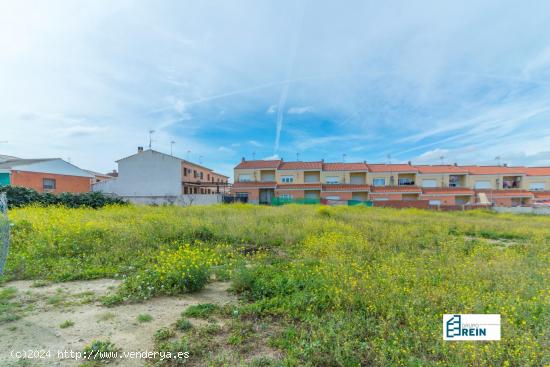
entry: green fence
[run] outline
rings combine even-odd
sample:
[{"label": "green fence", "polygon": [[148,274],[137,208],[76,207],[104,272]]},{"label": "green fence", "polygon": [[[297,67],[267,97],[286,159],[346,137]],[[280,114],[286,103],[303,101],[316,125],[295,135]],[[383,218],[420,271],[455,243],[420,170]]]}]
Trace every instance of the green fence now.
[{"label": "green fence", "polygon": [[371,207],[373,206],[373,202],[371,201],[351,200],[347,200],[348,206],[356,206],[363,205],[361,206]]},{"label": "green fence", "polygon": [[[304,198],[300,198],[292,199],[288,198],[272,197],[271,205],[275,206],[279,206],[287,204],[319,204],[321,203],[326,204],[330,204],[330,200],[328,201],[322,201],[319,199]],[[341,205],[345,205],[347,201],[347,206],[363,206],[370,207],[374,206],[372,201],[350,200],[345,201],[337,201]]]},{"label": "green fence", "polygon": [[277,197],[273,197],[270,205],[277,206],[288,204],[320,204],[320,199],[312,199],[306,198],[290,199]]}]

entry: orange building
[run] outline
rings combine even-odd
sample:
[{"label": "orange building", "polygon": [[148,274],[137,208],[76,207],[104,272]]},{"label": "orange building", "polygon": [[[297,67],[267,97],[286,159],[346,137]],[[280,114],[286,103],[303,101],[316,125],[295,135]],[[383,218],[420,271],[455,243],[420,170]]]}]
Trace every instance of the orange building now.
[{"label": "orange building", "polygon": [[0,163],[0,184],[19,186],[30,188],[40,192],[45,192],[60,193],[65,192],[78,193],[91,191],[91,186],[94,176],[88,172],[77,167],[59,158],[49,158],[45,159],[18,159],[8,160]]}]

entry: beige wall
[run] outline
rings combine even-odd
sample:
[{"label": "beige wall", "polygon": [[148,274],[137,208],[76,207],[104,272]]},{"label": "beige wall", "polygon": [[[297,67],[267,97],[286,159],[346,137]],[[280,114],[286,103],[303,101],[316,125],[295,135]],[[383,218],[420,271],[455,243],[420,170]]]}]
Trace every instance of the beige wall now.
[{"label": "beige wall", "polygon": [[522,189],[529,190],[529,187],[531,183],[544,183],[545,185],[544,190],[546,191],[550,191],[550,176],[525,176],[522,183]]}]

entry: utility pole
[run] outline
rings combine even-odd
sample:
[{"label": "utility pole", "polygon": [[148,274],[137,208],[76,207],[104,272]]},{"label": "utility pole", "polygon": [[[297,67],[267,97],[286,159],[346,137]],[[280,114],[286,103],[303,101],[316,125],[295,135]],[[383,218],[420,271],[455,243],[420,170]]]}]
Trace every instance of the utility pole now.
[{"label": "utility pole", "polygon": [[149,132],[149,149],[152,149],[152,136],[155,131],[155,130],[150,129]]},{"label": "utility pole", "polygon": [[170,143],[170,155],[173,156],[173,146],[176,142],[172,140]]}]

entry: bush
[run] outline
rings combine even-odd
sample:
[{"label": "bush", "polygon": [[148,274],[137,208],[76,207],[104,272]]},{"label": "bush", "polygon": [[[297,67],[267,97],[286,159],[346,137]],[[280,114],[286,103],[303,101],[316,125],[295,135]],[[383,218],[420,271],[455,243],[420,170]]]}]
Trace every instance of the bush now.
[{"label": "bush", "polygon": [[[153,266],[127,278],[119,290],[122,300],[145,300],[157,295],[174,295],[187,293],[201,290],[207,283],[210,277],[212,265],[218,264],[222,261],[211,249],[200,246],[193,246],[186,244],[181,246],[175,251],[160,251]],[[107,303],[112,303],[112,299],[108,299]]]},{"label": "bush", "polygon": [[9,208],[21,207],[34,204],[43,206],[56,205],[61,205],[72,208],[81,207],[86,207],[97,208],[112,204],[126,204],[125,200],[119,198],[107,196],[99,192],[75,193],[63,193],[59,194],[45,193],[41,193],[29,188],[16,186],[0,186],[0,192],[5,192],[7,196]]},{"label": "bush", "polygon": [[104,360],[111,359],[115,358],[114,354],[119,350],[110,340],[93,340],[89,345],[85,346],[83,351],[86,359],[97,360]]},{"label": "bush", "polygon": [[192,317],[197,318],[207,318],[213,314],[218,308],[219,307],[215,305],[210,303],[205,303],[207,304],[201,304],[188,307],[183,313],[182,311],[182,316]]}]

